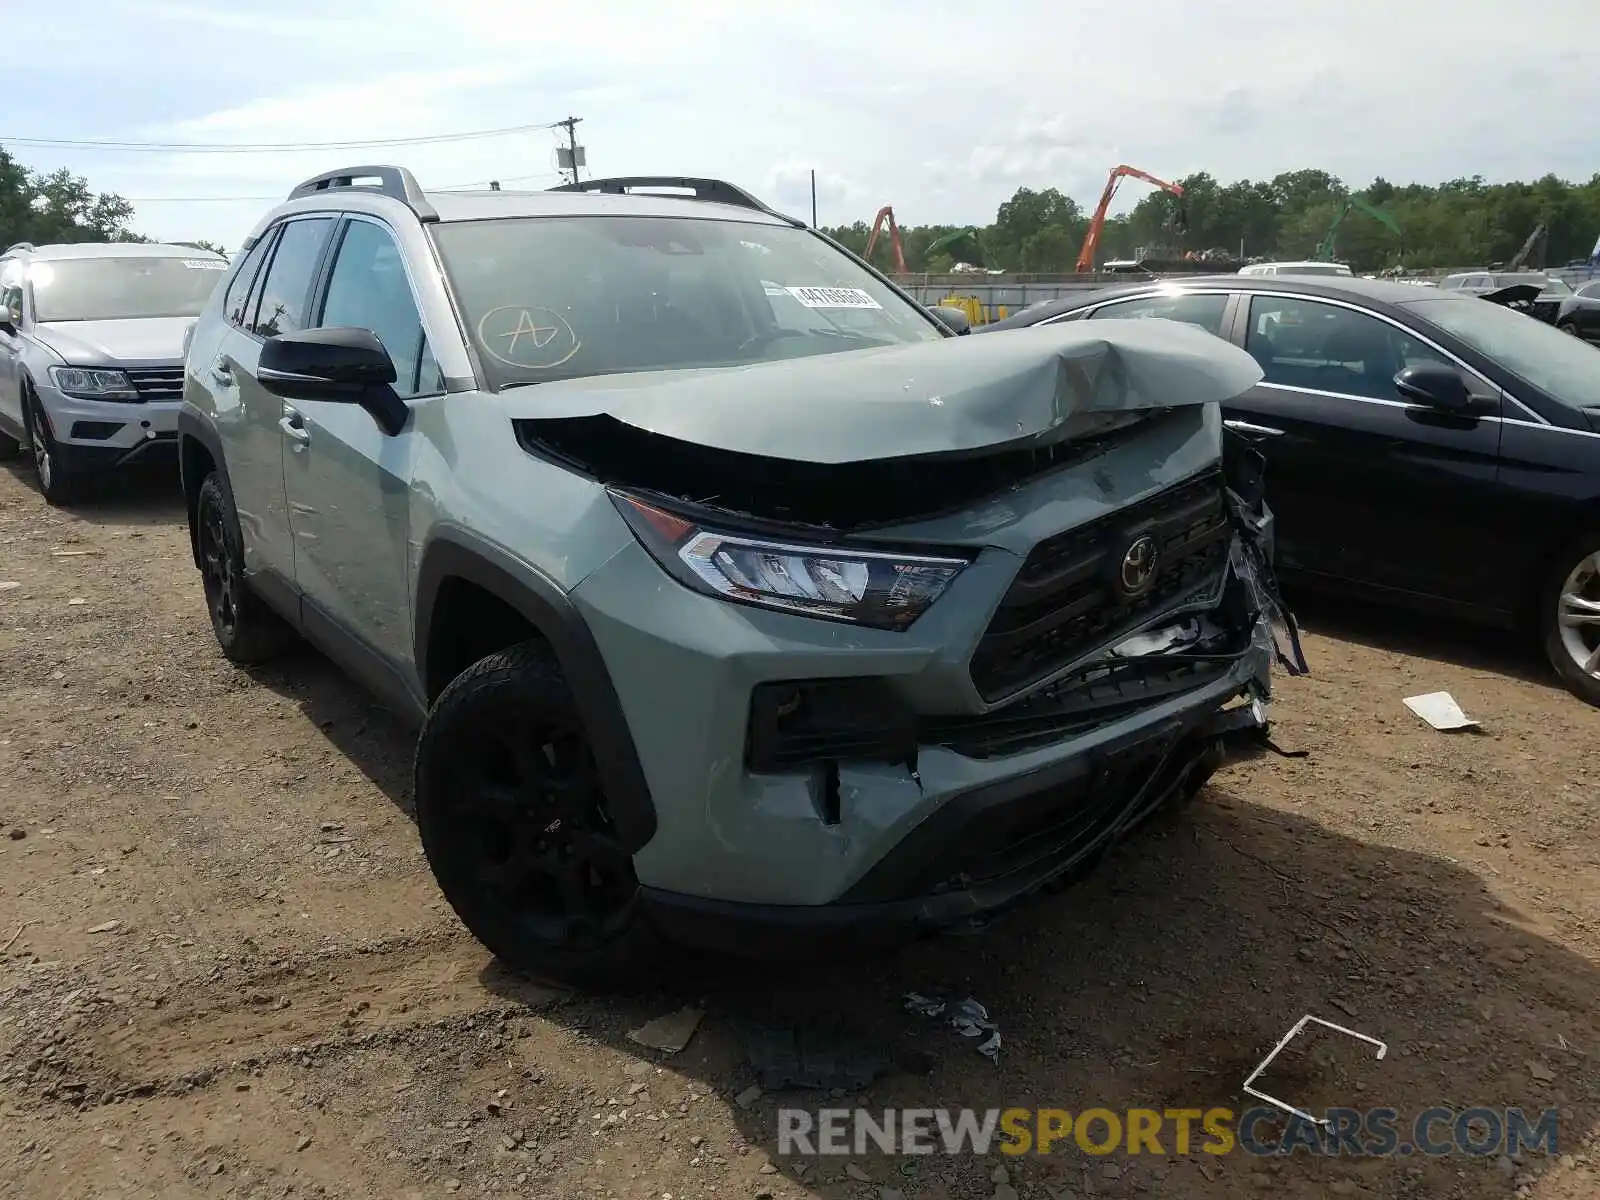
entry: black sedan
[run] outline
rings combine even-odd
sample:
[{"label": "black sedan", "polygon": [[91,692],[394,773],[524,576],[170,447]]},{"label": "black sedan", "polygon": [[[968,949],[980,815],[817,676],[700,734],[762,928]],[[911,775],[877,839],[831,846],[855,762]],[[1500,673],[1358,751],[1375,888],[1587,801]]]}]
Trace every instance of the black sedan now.
[{"label": "black sedan", "polygon": [[1549,326],[1465,293],[1359,279],[1229,275],[1124,285],[1076,295],[974,330],[985,335],[1061,320],[1164,318],[1194,324],[1247,349],[1263,367],[1264,381],[1224,408],[1225,424],[1252,440],[1267,458],[1267,498],[1277,516],[1277,560],[1285,580],[1360,593],[1381,601],[1539,631],[1546,654],[1570,690],[1600,706],[1600,350]]},{"label": "black sedan", "polygon": [[1600,343],[1600,278],[1579,284],[1572,295],[1562,301],[1555,318],[1556,327],[1563,331],[1593,343]]}]

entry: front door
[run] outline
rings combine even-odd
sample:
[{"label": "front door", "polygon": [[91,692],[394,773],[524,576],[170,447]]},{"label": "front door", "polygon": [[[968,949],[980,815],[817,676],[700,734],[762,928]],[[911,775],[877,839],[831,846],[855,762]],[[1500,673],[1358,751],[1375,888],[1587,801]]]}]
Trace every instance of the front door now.
[{"label": "front door", "polygon": [[1492,416],[1461,417],[1404,400],[1392,379],[1406,365],[1438,362],[1461,372],[1473,393],[1498,406],[1498,391],[1398,324],[1354,306],[1257,292],[1242,313],[1242,342],[1263,368],[1264,381],[1224,407],[1230,423],[1257,443],[1267,459],[1266,496],[1277,518],[1278,558],[1283,570],[1476,605],[1505,582],[1496,577],[1505,539],[1515,536],[1495,503],[1501,422]]},{"label": "front door", "polygon": [[[386,435],[370,414],[354,403],[293,398],[284,470],[295,545],[296,577],[311,619],[310,607],[383,658],[391,670],[412,655],[408,560],[409,494],[415,434],[413,422],[395,436]],[[316,324],[321,327],[356,327],[371,330],[388,350],[396,368],[395,392],[413,406],[443,392],[443,377],[434,362],[399,250],[388,228],[368,219],[351,217],[342,227]]]}]

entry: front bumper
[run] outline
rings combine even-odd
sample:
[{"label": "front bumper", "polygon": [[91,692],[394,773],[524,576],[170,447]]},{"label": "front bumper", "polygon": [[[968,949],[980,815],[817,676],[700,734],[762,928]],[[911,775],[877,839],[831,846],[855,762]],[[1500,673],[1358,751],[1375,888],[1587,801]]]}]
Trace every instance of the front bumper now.
[{"label": "front bumper", "polygon": [[836,902],[808,906],[739,903],[644,887],[641,900],[655,927],[682,944],[721,952],[781,955],[891,943],[915,934],[958,926],[999,913],[1049,886],[1081,875],[1152,814],[1192,794],[1216,768],[1235,758],[1253,757],[1267,741],[1265,705],[1258,699],[1224,708],[1233,681],[1209,689],[1181,711],[1086,750],[1075,743],[1066,755],[1046,767],[997,779],[948,797]]},{"label": "front bumper", "polygon": [[[968,629],[941,628],[938,606],[907,633],[891,635],[710,601],[668,580],[642,550],[627,548],[573,592],[614,682],[655,807],[656,833],[633,857],[640,883],[659,906],[693,910],[696,900],[808,909],[865,903],[917,904],[924,893],[947,890],[972,867],[942,852],[979,844],[960,821],[943,841],[932,833],[968,806],[983,808],[1001,795],[1038,814],[1051,808],[1069,783],[1089,784],[1095,813],[1089,824],[1040,860],[980,864],[984,879],[1008,876],[988,891],[1028,890],[1031,872],[1056,873],[1120,834],[1145,801],[1126,780],[1115,787],[1094,775],[1105,762],[1141,748],[1178,761],[1213,749],[1218,711],[1237,700],[1268,700],[1275,643],[1242,539],[1237,537],[1219,592],[1203,613],[1226,631],[1226,649],[1212,642],[1204,654],[1153,653],[1103,681],[1104,659],[1014,700],[986,707],[950,700],[957,682],[969,688],[973,611],[954,597],[945,614]],[[781,754],[762,744],[758,698],[767,684],[795,681],[878,685],[906,701],[893,717],[852,708],[829,729],[792,728]],[[897,855],[941,868],[908,883],[893,864]],[[931,920],[950,906],[987,907],[982,892],[966,901],[942,900],[924,915]],[[814,731],[825,744],[806,758],[803,745]],[[1149,627],[1165,628],[1173,618],[1158,614]],[[1018,826],[1015,838],[1044,835]]]},{"label": "front bumper", "polygon": [[76,473],[89,473],[139,465],[169,465],[177,462],[177,416],[182,399],[139,402],[113,402],[85,400],[68,396],[51,387],[38,387],[38,399],[48,419],[61,468]]}]

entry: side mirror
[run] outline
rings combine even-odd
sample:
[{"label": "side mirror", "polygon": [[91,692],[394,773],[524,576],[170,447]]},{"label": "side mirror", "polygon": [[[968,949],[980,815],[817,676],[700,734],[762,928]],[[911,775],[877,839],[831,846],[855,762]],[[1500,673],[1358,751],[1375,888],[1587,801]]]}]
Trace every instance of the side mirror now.
[{"label": "side mirror", "polygon": [[349,326],[307,330],[275,336],[263,343],[256,376],[263,389],[285,399],[318,400],[358,404],[372,415],[387,434],[396,435],[404,426],[409,410],[391,388],[397,377],[392,360],[379,339],[369,330]]},{"label": "side mirror", "polygon": [[0,332],[14,336],[18,333],[16,316],[8,310],[0,309]]},{"label": "side mirror", "polygon": [[1474,408],[1473,399],[1465,383],[1456,371],[1442,364],[1430,363],[1408,366],[1396,374],[1394,382],[1399,394],[1406,399],[1443,411],[1464,415],[1470,414]]},{"label": "side mirror", "polygon": [[929,312],[953,333],[959,335],[968,335],[971,331],[971,321],[967,314],[964,310],[951,306],[930,306]]}]

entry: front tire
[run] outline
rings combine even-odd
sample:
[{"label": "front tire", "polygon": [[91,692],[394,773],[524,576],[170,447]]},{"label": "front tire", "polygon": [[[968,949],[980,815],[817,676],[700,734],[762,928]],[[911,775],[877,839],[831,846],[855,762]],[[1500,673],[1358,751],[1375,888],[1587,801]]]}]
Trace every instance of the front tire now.
[{"label": "front tire", "polygon": [[85,489],[85,479],[65,466],[45,413],[35,397],[25,392],[24,409],[24,426],[41,493],[49,505],[56,506],[69,506],[82,499]]},{"label": "front tire", "polygon": [[1541,635],[1546,656],[1569,690],[1591,705],[1600,706],[1600,530],[1576,538],[1557,555],[1538,596]]},{"label": "front tire", "polygon": [[196,532],[207,608],[218,644],[228,660],[244,665],[266,662],[281,653],[294,637],[286,624],[251,590],[244,578],[242,538],[235,510],[217,472],[210,473],[202,483],[196,506]]},{"label": "front tire", "polygon": [[638,883],[629,853],[616,841],[588,735],[560,667],[543,643],[527,642],[483,658],[450,683],[434,703],[419,740],[415,768],[416,814],[425,854],[443,894],[468,930],[512,971],[588,987],[617,988],[644,981],[660,961],[664,942],[640,909]]}]

